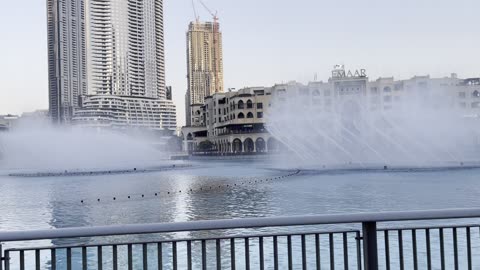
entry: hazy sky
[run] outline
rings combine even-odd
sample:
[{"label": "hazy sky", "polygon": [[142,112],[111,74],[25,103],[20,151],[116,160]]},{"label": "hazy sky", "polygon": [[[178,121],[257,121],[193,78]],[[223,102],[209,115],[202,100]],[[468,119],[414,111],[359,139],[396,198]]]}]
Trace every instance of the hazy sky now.
[{"label": "hazy sky", "polygon": [[[480,76],[480,0],[343,0],[339,1],[305,0],[288,1],[284,0],[203,0],[214,10],[218,10],[223,38],[225,89],[232,87],[238,89],[245,86],[269,86],[273,84],[293,80],[308,82],[317,72],[319,80],[327,80],[334,63],[346,64],[346,68],[365,68],[370,78],[375,79],[380,76],[393,76],[400,79],[416,75],[447,76],[452,72],[458,73],[460,77]],[[25,112],[48,107],[46,19],[46,0],[8,1],[4,0],[0,12],[0,114]],[[194,19],[191,0],[164,0],[167,84],[173,86],[179,125],[184,123],[184,96],[186,89],[186,61],[185,34],[189,21]],[[210,20],[210,15],[197,3],[197,9],[203,20]]]}]

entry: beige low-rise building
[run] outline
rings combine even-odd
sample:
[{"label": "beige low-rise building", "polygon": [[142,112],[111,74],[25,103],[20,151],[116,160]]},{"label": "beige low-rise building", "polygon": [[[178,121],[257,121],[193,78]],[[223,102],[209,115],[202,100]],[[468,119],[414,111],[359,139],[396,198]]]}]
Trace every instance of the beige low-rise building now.
[{"label": "beige low-rise building", "polygon": [[201,127],[183,127],[182,134],[184,138],[184,147],[185,151],[192,152],[199,151],[198,147],[200,143],[207,141],[212,143],[210,151],[225,154],[256,153],[278,152],[278,144],[274,138],[267,132],[265,125],[265,119],[271,99],[271,92],[272,88],[258,87],[252,87],[224,93],[217,93],[211,96],[205,98],[205,102],[199,113],[201,121]]}]

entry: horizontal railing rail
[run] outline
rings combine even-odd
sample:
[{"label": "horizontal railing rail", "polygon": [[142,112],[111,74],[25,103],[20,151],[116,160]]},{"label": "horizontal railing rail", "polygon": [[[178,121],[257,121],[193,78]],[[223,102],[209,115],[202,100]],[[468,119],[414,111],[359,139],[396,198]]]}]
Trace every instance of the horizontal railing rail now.
[{"label": "horizontal railing rail", "polygon": [[[362,230],[336,230],[317,232],[263,233],[244,235],[222,236],[174,240],[125,242],[120,243],[61,245],[49,247],[23,248],[8,248],[2,258],[5,262],[0,268],[10,269],[11,255],[18,252],[19,269],[25,269],[25,257],[28,252],[35,252],[35,269],[39,269],[41,251],[51,250],[49,265],[56,264],[57,250],[65,250],[67,259],[75,257],[72,252],[80,248],[82,254],[81,265],[86,268],[85,261],[94,256],[86,251],[94,248],[99,270],[103,258],[102,248],[114,248],[107,257],[114,258],[113,268],[117,267],[117,248],[126,247],[127,251],[128,269],[132,269],[134,262],[132,258],[137,246],[142,250],[143,258],[150,257],[152,246],[156,248],[157,258],[160,262],[165,255],[172,259],[170,266],[175,270],[178,265],[179,252],[186,255],[190,268],[195,257],[192,253],[192,245],[199,243],[201,252],[197,253],[200,258],[202,269],[208,265],[207,254],[212,250],[208,248],[208,243],[213,243],[214,260],[218,270],[222,263],[220,254],[225,254],[224,248],[230,247],[229,253],[231,268],[235,268],[235,253],[245,257],[243,264],[248,270],[252,258],[259,262],[261,270],[267,260],[263,241],[269,241],[273,253],[268,253],[277,259],[274,269],[279,269],[278,256],[285,256],[288,260],[287,265],[289,269],[293,269],[296,253],[301,259],[299,266],[304,269],[311,265],[320,267],[320,262],[313,258],[323,247],[328,250],[330,268],[361,268],[363,263],[364,269],[378,269],[380,255],[386,269],[390,269],[390,265],[394,260],[400,269],[411,269],[405,265],[410,262],[413,269],[418,269],[419,265],[426,265],[428,269],[432,269],[432,258],[439,258],[439,269],[447,269],[445,258],[453,258],[453,269],[461,269],[463,256],[467,269],[471,269],[474,262],[472,252],[476,250],[472,243],[473,230],[478,231],[480,241],[480,226],[475,224],[465,225],[445,225],[385,228],[377,228],[378,223],[390,222],[469,219],[480,218],[480,209],[448,209],[446,210],[426,210],[403,212],[389,212],[321,215],[315,216],[272,217],[195,221],[171,223],[138,224],[38,230],[26,231],[0,232],[0,243],[41,240],[52,240],[88,238],[130,235],[206,231],[283,227],[318,225],[361,224]],[[285,240],[286,250],[283,255],[275,251],[281,240]],[[238,240],[243,241],[241,254],[237,249],[230,248]],[[321,245],[320,235],[328,234],[326,247]],[[453,250],[451,256],[444,248],[451,242]],[[428,258],[424,263],[418,258],[421,251]],[[165,254],[160,254],[164,244],[171,249]],[[338,264],[338,253],[343,254],[343,264]],[[184,243],[188,246],[183,249],[178,249],[178,245]],[[250,255],[253,247],[256,251],[255,256]],[[149,264],[143,259],[143,267]],[[419,243],[424,246],[420,252]],[[350,256],[357,259],[348,261]],[[309,249],[313,257],[307,255]],[[407,260],[405,253],[411,254]],[[398,254],[391,252],[398,249]],[[419,241],[420,234],[424,240]],[[405,249],[408,244],[409,252]],[[355,266],[352,261],[358,262]],[[396,241],[391,240],[396,237]]]},{"label": "horizontal railing rail", "polygon": [[109,236],[124,235],[180,232],[187,232],[211,230],[243,229],[248,228],[277,227],[317,225],[379,222],[417,221],[422,220],[455,219],[480,218],[480,209],[450,209],[446,210],[429,210],[370,213],[337,214],[310,216],[270,217],[195,221],[168,223],[138,224],[66,228],[4,232],[0,232],[0,242],[42,240],[68,238]]},{"label": "horizontal railing rail", "polygon": [[351,229],[345,230],[333,230],[311,231],[307,231],[287,233],[268,233],[260,234],[262,233],[252,234],[240,234],[224,236],[214,237],[205,237],[187,238],[169,239],[154,241],[131,241],[125,242],[123,241],[111,243],[102,243],[80,244],[61,245],[47,246],[31,247],[21,248],[13,248],[7,249],[10,251],[31,251],[39,249],[43,250],[47,250],[53,248],[63,248],[86,247],[108,246],[115,245],[126,245],[131,244],[135,245],[144,244],[149,244],[168,243],[175,242],[198,241],[227,240],[234,239],[252,238],[267,237],[282,237],[304,235],[329,234],[352,233],[360,232],[359,230]]},{"label": "horizontal railing rail", "polygon": [[479,224],[467,223],[466,224],[456,225],[445,225],[437,226],[439,225],[429,226],[392,226],[376,228],[378,232],[388,231],[403,230],[422,230],[435,228],[436,229],[447,229],[462,228],[479,226]]}]

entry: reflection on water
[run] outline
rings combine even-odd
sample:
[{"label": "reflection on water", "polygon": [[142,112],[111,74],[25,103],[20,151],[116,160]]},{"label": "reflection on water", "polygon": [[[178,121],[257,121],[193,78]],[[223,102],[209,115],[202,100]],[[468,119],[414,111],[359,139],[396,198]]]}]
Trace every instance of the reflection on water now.
[{"label": "reflection on water", "polygon": [[[314,171],[303,172],[299,175],[270,182],[233,186],[245,179],[259,179],[284,174],[285,172],[269,169],[269,164],[245,162],[240,163],[224,162],[203,162],[192,168],[173,171],[128,175],[56,178],[14,178],[0,175],[1,204],[0,230],[13,230],[138,223],[168,222],[213,219],[337,213],[342,212],[353,212],[478,207],[480,200],[480,187],[477,183],[480,169],[421,172],[363,172],[320,174]],[[211,236],[209,232],[196,232],[154,236],[114,237],[119,241],[134,241]],[[164,194],[155,197],[152,193],[170,190],[198,190],[201,186],[222,186],[214,190],[205,189],[201,192]],[[246,233],[253,230],[219,231],[214,235]],[[256,231],[281,231],[286,229],[258,229]],[[67,240],[53,242],[57,245],[69,244]],[[48,241],[34,243],[41,246],[50,245]],[[80,254],[72,254],[76,260],[81,260]],[[143,199],[137,194],[148,194]],[[333,226],[324,226],[320,229],[329,229]],[[82,199],[89,203],[79,203]],[[355,228],[349,225],[342,228]],[[136,195],[128,199],[129,194]],[[91,240],[84,239],[85,244]]]}]

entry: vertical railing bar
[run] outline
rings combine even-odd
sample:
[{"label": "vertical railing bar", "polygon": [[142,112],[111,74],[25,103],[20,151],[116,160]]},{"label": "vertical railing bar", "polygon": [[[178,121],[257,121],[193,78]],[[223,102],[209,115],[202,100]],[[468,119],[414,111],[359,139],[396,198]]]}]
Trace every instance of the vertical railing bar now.
[{"label": "vertical railing bar", "polygon": [[319,234],[315,234],[315,245],[316,263],[316,269],[319,270],[321,269],[321,265],[320,246],[320,236]]},{"label": "vertical railing bar", "polygon": [[147,270],[148,268],[148,253],[147,244],[145,243],[143,244],[142,245],[142,251],[143,255],[142,253],[143,265],[143,270]]},{"label": "vertical railing bar", "polygon": [[278,251],[278,238],[279,237],[275,236],[273,238],[273,245],[274,251],[273,249],[274,255],[274,270],[278,270],[279,268]]},{"label": "vertical railing bar", "polygon": [[132,244],[128,244],[127,247],[127,254],[128,268],[129,270],[133,270],[133,260],[132,256],[133,258]]},{"label": "vertical railing bar", "polygon": [[24,252],[22,249],[19,253],[19,268],[20,270],[24,270],[25,269],[24,258]]},{"label": "vertical railing bar", "polygon": [[457,233],[457,229],[455,226],[453,229],[453,236],[454,254],[454,266],[455,270],[457,270],[459,269],[458,252],[458,248]]},{"label": "vertical railing bar", "polygon": [[472,254],[471,237],[471,227],[466,227],[467,246],[467,252],[468,266],[468,270],[471,270],[472,268]]},{"label": "vertical railing bar", "polygon": [[344,269],[347,270],[349,269],[348,252],[348,244],[347,233],[345,232],[343,232],[343,244],[344,262]]},{"label": "vertical railing bar", "polygon": [[172,242],[172,261],[173,269],[176,270],[177,270],[178,266],[178,262],[176,261],[178,261],[177,248],[177,242],[173,241],[175,242]]},{"label": "vertical railing bar", "polygon": [[249,237],[245,238],[245,264],[246,270],[249,270],[250,268],[250,257],[249,242],[249,238],[247,238]]},{"label": "vertical railing bar", "polygon": [[24,270],[25,269],[24,262],[24,252],[22,249],[19,254],[20,258],[20,263],[19,261],[20,265],[20,270]]},{"label": "vertical railing bar", "polygon": [[40,270],[40,250],[38,249],[36,250],[35,251],[35,266],[36,270]]},{"label": "vertical railing bar", "polygon": [[163,248],[162,243],[158,243],[157,246],[157,255],[158,269],[161,270],[163,269]]},{"label": "vertical railing bar", "polygon": [[334,249],[333,234],[331,233],[329,233],[329,240],[330,258],[330,269],[333,270],[335,269],[335,260]]},{"label": "vertical railing bar", "polygon": [[236,265],[235,250],[235,238],[232,238],[230,242],[231,242],[231,249],[230,253],[231,257],[231,269],[234,270],[235,270]]},{"label": "vertical railing bar", "polygon": [[189,239],[189,241],[187,241],[187,266],[188,270],[192,270],[192,243]]},{"label": "vertical railing bar", "polygon": [[221,260],[221,244],[220,239],[217,239],[216,242],[216,260],[217,270],[221,270],[222,269]]},{"label": "vertical railing bar", "polygon": [[444,235],[443,228],[441,228],[439,229],[440,239],[440,251],[441,269],[444,270],[445,270],[445,256],[444,239]]},{"label": "vertical railing bar", "polygon": [[362,270],[362,259],[361,242],[361,238],[360,231],[357,231],[356,234],[356,241],[357,259],[357,268],[358,270]]},{"label": "vertical railing bar", "polygon": [[386,270],[390,270],[390,258],[389,241],[389,230],[385,230],[384,233],[385,252],[385,258],[386,266]]},{"label": "vertical railing bar", "polygon": [[403,246],[403,234],[402,230],[398,230],[398,240],[399,254],[399,258],[400,270],[404,270],[404,263]]},{"label": "vertical railing bar", "polygon": [[413,256],[414,270],[418,270],[418,262],[417,247],[416,234],[416,230],[414,229],[412,229],[412,248]]},{"label": "vertical railing bar", "polygon": [[10,253],[9,251],[5,251],[4,255],[4,259],[5,265],[4,263],[5,268],[4,266],[5,269],[3,270],[10,270]]},{"label": "vertical railing bar", "polygon": [[378,244],[377,227],[377,223],[373,221],[368,221],[366,222],[362,222],[362,228],[363,256],[364,270],[378,270]]},{"label": "vertical railing bar", "polygon": [[207,262],[206,245],[206,240],[201,240],[202,256],[202,268],[203,270],[207,270]]},{"label": "vertical railing bar", "polygon": [[72,268],[72,253],[71,248],[67,248],[66,250],[67,256],[67,270],[71,270]]},{"label": "vertical railing bar", "polygon": [[113,266],[113,270],[118,270],[118,249],[117,245],[113,245],[112,250],[113,261],[112,262]]},{"label": "vertical railing bar", "polygon": [[430,270],[432,269],[431,254],[431,244],[430,233],[430,229],[427,228],[425,232],[426,236],[426,240],[427,264],[427,269]]},{"label": "vertical railing bar", "polygon": [[293,265],[292,248],[292,236],[290,235],[287,236],[287,240],[288,256],[288,269],[291,270],[293,269]]},{"label": "vertical railing bar", "polygon": [[3,249],[2,248],[2,244],[0,241],[0,270],[3,270],[3,266],[4,262],[5,264],[7,263],[7,259],[5,255],[4,257]]},{"label": "vertical railing bar", "polygon": [[97,249],[97,256],[98,270],[102,270],[103,266],[103,259],[102,246],[98,246]]},{"label": "vertical railing bar", "polygon": [[264,239],[261,235],[259,238],[259,251],[260,257],[259,255],[260,270],[264,270]]},{"label": "vertical railing bar", "polygon": [[10,270],[10,253],[9,251],[5,251],[4,257],[5,259],[5,269],[3,270]]},{"label": "vertical railing bar", "polygon": [[[50,253],[51,260],[51,270],[56,270],[56,249],[54,248],[53,247],[50,251],[51,255]],[[9,270],[7,269],[6,269],[4,270]]]},{"label": "vertical railing bar", "polygon": [[301,242],[302,260],[302,269],[305,270],[307,269],[307,265],[306,250],[306,238],[305,234],[302,234],[301,237]]},{"label": "vertical railing bar", "polygon": [[87,270],[87,247],[83,246],[82,249],[82,268],[83,270]]}]

